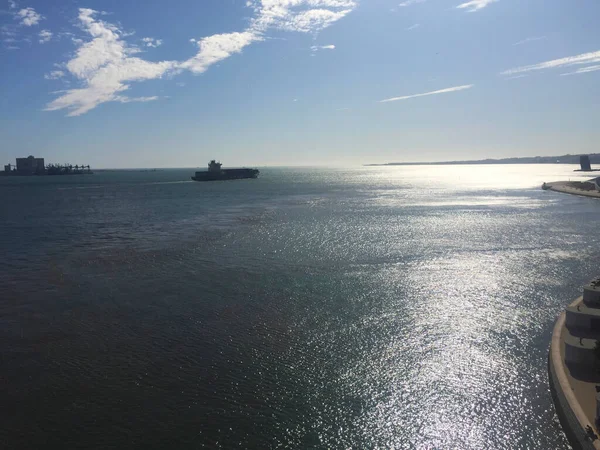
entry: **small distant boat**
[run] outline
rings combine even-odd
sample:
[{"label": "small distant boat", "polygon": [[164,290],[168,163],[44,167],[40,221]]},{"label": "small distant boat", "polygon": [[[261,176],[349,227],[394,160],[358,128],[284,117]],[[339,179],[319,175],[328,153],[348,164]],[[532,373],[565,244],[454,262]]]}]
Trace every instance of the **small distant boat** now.
[{"label": "small distant boat", "polygon": [[259,174],[259,170],[257,169],[244,168],[228,169],[221,169],[222,163],[211,160],[208,165],[208,170],[195,172],[195,176],[191,177],[192,180],[197,181],[209,181],[228,180],[252,178],[257,178]]}]

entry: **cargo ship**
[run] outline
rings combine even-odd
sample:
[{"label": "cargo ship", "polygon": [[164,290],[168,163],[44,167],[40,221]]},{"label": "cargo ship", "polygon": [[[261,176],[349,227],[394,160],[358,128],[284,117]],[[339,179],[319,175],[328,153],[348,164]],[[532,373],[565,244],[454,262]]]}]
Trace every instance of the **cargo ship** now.
[{"label": "cargo ship", "polygon": [[209,181],[228,180],[252,178],[257,178],[259,174],[259,170],[257,169],[244,168],[228,169],[221,169],[222,163],[211,160],[208,165],[208,171],[199,171],[194,174],[196,175],[190,178],[195,181]]}]

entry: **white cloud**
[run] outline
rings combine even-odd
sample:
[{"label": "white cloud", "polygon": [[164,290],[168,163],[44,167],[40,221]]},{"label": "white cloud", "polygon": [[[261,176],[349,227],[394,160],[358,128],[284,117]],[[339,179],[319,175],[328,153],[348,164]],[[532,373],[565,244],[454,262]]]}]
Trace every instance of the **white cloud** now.
[{"label": "white cloud", "polygon": [[47,30],[41,30],[39,34],[39,42],[41,43],[45,43],[51,40],[53,33]]},{"label": "white cloud", "polygon": [[402,7],[406,7],[414,4],[421,3],[425,2],[427,0],[408,0],[399,4],[398,6]]},{"label": "white cloud", "polygon": [[[121,95],[133,82],[159,78],[168,73],[175,74],[185,69],[197,74],[205,72],[210,66],[238,53],[250,44],[268,39],[264,34],[270,29],[274,29],[310,33],[317,33],[345,16],[357,6],[357,0],[249,0],[246,4],[254,10],[255,16],[245,31],[219,34],[188,40],[198,46],[197,54],[184,61],[149,62],[134,55],[141,51],[138,47],[127,44],[124,39],[127,35],[114,25],[97,19],[99,13],[91,9],[81,8],[78,16],[81,28],[93,38],[88,42],[72,39],[78,47],[75,55],[65,66],[69,73],[82,83],[82,87],[61,92],[60,96],[46,106],[46,110],[69,110],[68,116],[75,116],[83,114],[103,103],[108,102],[149,101],[158,97],[131,98]],[[152,38],[142,38],[142,44],[147,47],[158,47],[163,41]],[[320,47],[324,49],[334,49],[333,45]]]},{"label": "white cloud", "polygon": [[48,80],[55,80],[61,78],[65,75],[64,71],[60,70],[55,70],[57,71],[53,71],[48,74],[44,75],[44,78]]},{"label": "white cloud", "polygon": [[29,26],[37,25],[43,18],[40,14],[35,11],[34,8],[28,7],[17,11],[16,15],[22,25]]},{"label": "white cloud", "polygon": [[311,50],[317,52],[315,51],[324,50],[333,50],[336,48],[335,45],[331,44],[332,45],[326,45],[320,46],[314,45],[316,46],[311,46]]},{"label": "white cloud", "polygon": [[474,12],[479,10],[482,9],[490,4],[495,2],[499,0],[470,0],[470,1],[460,4],[456,7],[459,9],[467,9],[469,13],[470,12]]},{"label": "white cloud", "polygon": [[244,32],[239,32],[220,34],[207,37],[201,39],[195,42],[199,48],[198,53],[193,57],[177,66],[180,68],[189,70],[197,74],[205,72],[210,66],[229,57],[233,54],[242,52],[243,48],[254,42],[263,39],[258,35],[248,31]]},{"label": "white cloud", "polygon": [[546,39],[546,36],[539,36],[537,37],[529,37],[517,42],[513,44],[515,46],[520,45],[531,42],[536,41],[542,40]]},{"label": "white cloud", "polygon": [[[196,40],[190,38],[190,42],[196,43],[199,48],[197,55],[180,64],[180,68],[190,70],[195,73],[202,73],[207,70],[209,66],[225,59],[234,54],[239,53],[246,47],[254,42],[265,40],[264,34],[268,29],[273,28],[289,31],[315,33],[329,26],[352,11],[357,5],[354,0],[254,0],[246,2],[248,6],[254,9],[256,16],[252,20],[249,28],[245,31],[219,34]],[[332,49],[332,45],[325,48]]]},{"label": "white cloud", "polygon": [[409,31],[413,30],[421,26],[419,25],[421,24],[416,23],[418,24],[415,24],[407,28],[406,30]]},{"label": "white cloud", "polygon": [[157,47],[163,44],[161,39],[155,39],[150,37],[146,37],[142,39],[142,41],[146,47],[156,48]]},{"label": "white cloud", "polygon": [[122,103],[141,102],[148,102],[158,100],[159,96],[138,97],[130,98],[132,97],[120,96],[116,96],[114,100]]},{"label": "white cloud", "polygon": [[420,97],[440,94],[454,92],[469,89],[475,85],[471,84],[469,85],[465,85],[448,88],[443,89],[424,93],[390,98],[380,101],[380,103],[391,102],[403,100]]},{"label": "white cloud", "polygon": [[333,23],[339,20],[352,11],[350,10],[333,11],[324,9],[313,9],[311,10],[301,12],[291,17],[280,25],[281,29],[289,31],[295,31],[308,33],[311,32],[316,32],[329,26]]},{"label": "white cloud", "polygon": [[156,62],[149,62],[130,55],[137,53],[139,49],[130,47],[121,39],[121,33],[115,26],[96,19],[96,11],[90,9],[80,8],[79,13],[79,20],[83,29],[92,36],[92,40],[81,45],[77,51],[75,57],[66,64],[66,69],[84,85],[80,88],[68,90],[47,105],[46,110],[50,111],[67,109],[69,117],[83,114],[103,103],[113,101],[124,102],[141,100],[129,98],[120,94],[129,88],[129,82],[146,80],[159,78],[169,71],[175,68],[175,63],[170,61]]},{"label": "white cloud", "polygon": [[[33,35],[19,36],[19,31],[23,26],[30,27],[38,24],[44,17],[37,13],[34,9],[30,7],[18,9],[18,4],[14,1],[9,1],[9,9],[4,11],[0,10],[0,14],[7,14],[12,17],[15,23],[6,23],[0,26],[0,35],[7,37],[2,40],[5,43],[27,42],[29,45],[32,41]],[[40,43],[48,42],[52,36],[51,32],[43,29],[43,33],[39,33]],[[9,48],[13,50],[19,49],[14,45]]]},{"label": "white cloud", "polygon": [[256,15],[251,24],[251,30],[260,34],[270,28],[275,28],[287,31],[291,31],[316,33],[344,17],[357,7],[356,0],[253,0],[246,3],[255,10]]},{"label": "white cloud", "polygon": [[541,63],[508,70],[501,73],[501,75],[511,75],[540,70],[550,69],[569,66],[591,64],[600,62],[600,51],[592,52],[553,60]]},{"label": "white cloud", "polygon": [[571,75],[587,73],[596,71],[600,70],[600,65],[593,65],[586,67],[580,68],[573,72],[565,73],[561,74],[561,76]]}]

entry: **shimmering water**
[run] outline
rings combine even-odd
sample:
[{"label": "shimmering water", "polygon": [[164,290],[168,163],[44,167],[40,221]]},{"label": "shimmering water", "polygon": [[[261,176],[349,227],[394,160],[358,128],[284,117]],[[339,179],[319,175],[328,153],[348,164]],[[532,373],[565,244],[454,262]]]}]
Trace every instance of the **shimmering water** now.
[{"label": "shimmering water", "polygon": [[188,182],[191,170],[98,173],[92,176],[0,179],[0,332],[0,403],[5,414],[0,428],[2,448],[254,448],[559,449],[568,447],[555,415],[547,383],[546,357],[553,322],[560,310],[578,294],[581,284],[598,274],[600,201],[541,191],[541,182],[575,177],[571,166],[527,166],[353,168],[349,169],[263,169],[258,180],[205,183]]}]

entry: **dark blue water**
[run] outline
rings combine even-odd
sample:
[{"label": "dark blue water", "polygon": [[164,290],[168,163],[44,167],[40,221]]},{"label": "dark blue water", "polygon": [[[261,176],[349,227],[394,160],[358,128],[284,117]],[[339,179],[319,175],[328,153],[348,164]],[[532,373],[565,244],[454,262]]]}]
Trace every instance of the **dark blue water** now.
[{"label": "dark blue water", "polygon": [[546,360],[553,320],[585,282],[598,274],[600,202],[540,190],[541,182],[574,177],[568,166],[490,166],[486,167],[418,167],[330,169],[262,169],[260,179],[206,183],[188,182],[191,170],[147,172],[100,172],[91,176],[0,179],[0,375],[0,401],[4,412],[0,431],[3,448],[142,448],[462,448],[567,449],[548,391]]}]

